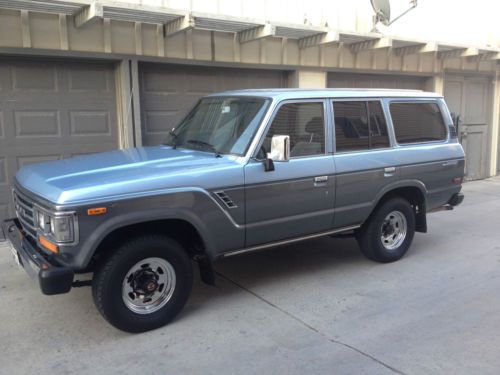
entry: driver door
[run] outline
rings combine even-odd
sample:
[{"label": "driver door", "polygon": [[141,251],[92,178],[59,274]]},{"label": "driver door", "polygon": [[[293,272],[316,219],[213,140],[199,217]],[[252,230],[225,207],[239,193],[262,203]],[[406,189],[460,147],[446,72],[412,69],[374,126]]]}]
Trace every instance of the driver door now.
[{"label": "driver door", "polygon": [[290,160],[285,162],[274,162],[274,171],[265,171],[262,160],[252,159],[245,167],[246,231],[246,247],[254,246],[326,231],[332,228],[334,216],[334,175],[335,169],[330,144],[326,140],[331,138],[327,123],[326,101],[320,100],[284,101],[276,110],[274,116],[263,140],[259,157],[263,158],[270,150],[272,135],[288,135],[290,139]]}]

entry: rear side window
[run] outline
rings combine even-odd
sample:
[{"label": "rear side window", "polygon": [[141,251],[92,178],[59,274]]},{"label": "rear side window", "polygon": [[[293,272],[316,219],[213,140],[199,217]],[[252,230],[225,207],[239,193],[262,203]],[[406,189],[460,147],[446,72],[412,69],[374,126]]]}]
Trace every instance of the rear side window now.
[{"label": "rear side window", "polygon": [[412,143],[419,143],[445,140],[447,136],[445,125],[437,103],[390,103],[390,110],[397,142],[401,144]]},{"label": "rear side window", "polygon": [[389,147],[389,140],[387,131],[387,127],[383,111],[379,101],[344,101],[333,103],[334,111],[336,148],[337,152],[353,151],[357,151]]}]

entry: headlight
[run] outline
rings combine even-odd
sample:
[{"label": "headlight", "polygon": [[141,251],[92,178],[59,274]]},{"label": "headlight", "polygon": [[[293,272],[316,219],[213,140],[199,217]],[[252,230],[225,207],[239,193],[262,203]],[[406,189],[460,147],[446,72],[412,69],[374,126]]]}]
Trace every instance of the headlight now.
[{"label": "headlight", "polygon": [[54,213],[48,212],[36,206],[34,214],[36,221],[36,229],[54,241],[60,243],[65,243],[72,242],[75,240],[74,227],[75,229],[74,220],[74,214]]},{"label": "headlight", "polygon": [[72,221],[72,217],[66,216],[61,216],[57,217],[50,217],[50,231],[57,243],[58,242],[69,242],[73,241]]},{"label": "headlight", "polygon": [[44,212],[40,211],[37,210],[36,213],[35,217],[37,218],[37,224],[38,228],[42,230],[42,232],[46,233],[49,229],[50,225],[50,216]]}]

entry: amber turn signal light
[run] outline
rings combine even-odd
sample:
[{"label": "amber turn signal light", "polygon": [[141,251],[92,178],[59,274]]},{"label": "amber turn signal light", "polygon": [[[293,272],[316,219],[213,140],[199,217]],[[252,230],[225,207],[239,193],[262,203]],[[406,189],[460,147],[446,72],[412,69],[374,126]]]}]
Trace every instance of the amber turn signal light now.
[{"label": "amber turn signal light", "polygon": [[99,207],[95,208],[90,208],[87,210],[87,214],[90,216],[99,215],[105,214],[107,212],[107,208],[105,207]]},{"label": "amber turn signal light", "polygon": [[58,253],[58,246],[54,244],[49,241],[44,237],[43,236],[39,236],[38,240],[41,245],[48,250],[54,253]]}]

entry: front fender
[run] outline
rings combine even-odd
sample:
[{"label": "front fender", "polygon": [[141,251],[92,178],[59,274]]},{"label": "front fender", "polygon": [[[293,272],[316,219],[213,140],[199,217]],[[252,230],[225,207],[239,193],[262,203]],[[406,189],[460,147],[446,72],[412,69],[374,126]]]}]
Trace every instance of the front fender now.
[{"label": "front fender", "polygon": [[236,211],[230,214],[207,191],[200,189],[187,190],[144,197],[114,201],[107,204],[108,209],[106,214],[101,216],[86,216],[86,207],[79,209],[80,244],[75,248],[67,250],[73,254],[72,265],[75,269],[83,269],[88,265],[98,246],[109,234],[118,229],[130,225],[152,221],[170,219],[182,220],[191,224],[198,232],[204,243],[206,253],[211,258],[216,258],[218,254],[245,246],[244,245],[244,227],[234,219],[240,217]]}]

